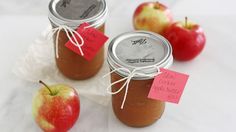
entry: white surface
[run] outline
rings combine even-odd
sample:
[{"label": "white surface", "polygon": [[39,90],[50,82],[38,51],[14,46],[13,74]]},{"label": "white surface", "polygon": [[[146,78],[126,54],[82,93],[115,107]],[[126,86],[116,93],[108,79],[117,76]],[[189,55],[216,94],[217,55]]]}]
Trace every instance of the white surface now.
[{"label": "white surface", "polygon": [[[165,112],[161,120],[149,127],[139,129],[127,127],[118,121],[114,116],[110,106],[105,107],[97,104],[81,96],[82,109],[80,118],[71,131],[88,132],[118,132],[122,131],[127,132],[157,132],[170,132],[174,131],[183,132],[232,132],[236,131],[236,105],[234,101],[236,100],[236,62],[234,58],[236,55],[236,40],[235,36],[236,10],[234,7],[236,3],[232,0],[225,0],[220,3],[213,0],[187,0],[171,1],[168,0],[175,18],[179,19],[187,15],[194,21],[201,24],[206,33],[207,39],[207,43],[205,48],[201,55],[192,61],[183,63],[175,62],[172,69],[189,74],[190,78],[179,105],[171,104],[167,104]],[[24,6],[27,2],[34,3],[25,0],[20,3],[12,0],[8,2],[1,0],[0,9],[0,23],[1,27],[0,34],[0,40],[1,44],[0,53],[0,58],[1,62],[0,69],[0,83],[1,87],[0,98],[0,124],[1,132],[24,132],[41,131],[34,122],[31,115],[31,104],[32,96],[40,86],[36,83],[32,83],[24,81],[17,77],[12,73],[12,69],[18,59],[24,55],[28,48],[47,26],[49,24],[46,11],[47,1],[39,2],[38,7],[34,8],[37,5]],[[132,14],[134,9],[142,0],[129,1],[125,0],[108,0],[109,6],[111,10],[107,22],[107,35],[112,38],[120,33],[132,30]],[[10,8],[10,3],[14,3],[15,8]]]}]

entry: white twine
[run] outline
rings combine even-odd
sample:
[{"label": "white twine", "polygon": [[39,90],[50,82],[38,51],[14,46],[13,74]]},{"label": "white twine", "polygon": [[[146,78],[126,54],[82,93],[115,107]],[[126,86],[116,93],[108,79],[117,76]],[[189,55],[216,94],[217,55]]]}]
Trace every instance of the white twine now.
[{"label": "white twine", "polygon": [[93,27],[96,28],[103,24],[105,21],[106,20],[101,20],[88,26],[84,27],[85,29]]},{"label": "white twine", "polygon": [[[56,54],[56,58],[59,58],[58,48],[59,36],[61,30],[64,30],[70,42],[76,46],[77,46],[80,51],[81,55],[84,56],[84,54],[82,50],[82,46],[84,45],[84,41],[82,37],[78,32],[71,28],[65,25],[61,25],[57,27],[52,29],[50,33],[52,34],[50,34],[51,38],[55,33],[57,33],[56,36],[56,52],[55,50]],[[79,41],[77,40],[75,35],[76,35],[80,38],[81,42],[82,43],[77,42]],[[73,40],[72,38],[73,36]]]},{"label": "white twine", "polygon": [[[160,70],[159,68],[155,66],[151,66],[150,68],[157,68],[157,73],[153,74],[146,74],[137,72],[137,71],[143,69],[141,68],[135,68],[134,70],[130,71],[129,69],[125,68],[119,68],[115,69],[108,73],[103,76],[103,78],[104,78],[109,75],[115,72],[120,70],[124,70],[124,71],[128,72],[128,76],[114,82],[110,84],[107,88],[107,92],[112,95],[118,94],[120,92],[125,88],[125,94],[122,102],[121,109],[125,108],[124,107],[125,102],[127,97],[129,85],[132,78],[136,75],[144,76],[145,77],[149,77],[151,78],[156,76],[160,74],[161,74]],[[112,86],[120,82],[123,82],[121,81],[125,81],[123,85],[120,88],[120,89],[114,92],[111,91]],[[149,67],[144,67],[147,68]]]}]

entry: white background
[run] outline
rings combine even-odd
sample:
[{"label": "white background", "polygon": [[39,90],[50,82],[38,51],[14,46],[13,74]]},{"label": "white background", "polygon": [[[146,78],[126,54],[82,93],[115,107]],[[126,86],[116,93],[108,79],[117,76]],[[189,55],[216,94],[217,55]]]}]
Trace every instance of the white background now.
[{"label": "white background", "polygon": [[[236,10],[234,0],[226,0],[222,1],[212,0],[163,0],[171,9],[174,16],[177,20],[183,19],[186,15],[190,19],[200,24],[206,32],[207,40],[206,46],[202,54],[192,61],[186,62],[175,62],[172,69],[189,74],[190,79],[184,92],[181,102],[177,105],[168,103],[165,113],[160,121],[149,127],[138,129],[127,127],[119,122],[114,116],[110,106],[101,106],[81,96],[82,109],[80,118],[71,131],[88,132],[118,132],[122,131],[127,132],[152,132],[171,132],[175,131],[180,132],[236,132],[236,126],[236,63],[235,59],[236,53],[236,40],[235,36]],[[49,24],[47,17],[47,8],[48,0],[0,0],[0,46],[0,91],[0,132],[24,132],[41,131],[34,122],[31,115],[31,105],[32,97],[40,86],[36,83],[27,82],[16,76],[12,73],[12,69],[19,58],[24,55],[30,45],[41,33]],[[106,27],[107,31],[106,34],[112,38],[121,33],[133,30],[132,23],[132,15],[138,4],[147,0],[107,0],[110,11]]]}]

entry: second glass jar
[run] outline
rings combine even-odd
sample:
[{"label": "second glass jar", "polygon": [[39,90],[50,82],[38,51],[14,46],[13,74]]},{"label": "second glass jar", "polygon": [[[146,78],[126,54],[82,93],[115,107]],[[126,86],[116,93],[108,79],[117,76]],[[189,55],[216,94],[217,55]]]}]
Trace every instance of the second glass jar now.
[{"label": "second glass jar", "polygon": [[134,127],[142,127],[147,126],[153,123],[159,119],[162,115],[164,111],[165,107],[165,102],[151,99],[148,98],[148,95],[153,82],[155,76],[160,72],[159,68],[169,68],[173,61],[172,53],[172,49],[168,41],[163,37],[157,34],[152,33],[144,31],[139,31],[137,32],[131,32],[122,34],[117,37],[109,44],[108,51],[108,63],[110,67],[111,73],[111,83],[113,84],[111,88],[112,96],[112,104],[113,110],[117,118],[122,122],[127,125]]}]

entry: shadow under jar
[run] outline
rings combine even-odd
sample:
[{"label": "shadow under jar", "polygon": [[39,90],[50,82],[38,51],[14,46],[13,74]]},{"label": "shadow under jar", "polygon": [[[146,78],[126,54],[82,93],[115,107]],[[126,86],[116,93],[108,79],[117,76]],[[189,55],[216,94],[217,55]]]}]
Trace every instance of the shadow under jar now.
[{"label": "shadow under jar", "polygon": [[[99,30],[104,33],[105,29],[105,21],[107,14],[108,9],[105,0],[52,0],[49,4],[49,19],[51,23],[53,28],[62,26],[66,26],[75,30],[76,30],[78,26],[83,23],[87,22],[91,26]],[[69,41],[69,39],[66,34],[65,30],[61,30],[59,34],[58,41],[58,45],[56,46],[57,31],[53,36],[54,40],[54,48],[58,55],[59,56],[55,55],[56,63],[57,67],[62,74],[71,79],[78,80],[83,80],[91,77],[95,75],[101,68],[103,64],[104,60],[104,47],[101,48],[93,59],[89,61],[84,58],[84,57],[77,54],[66,47],[65,48],[65,44]],[[55,48],[58,47],[58,49]]]},{"label": "shadow under jar", "polygon": [[[173,61],[172,53],[172,49],[168,41],[163,37],[159,35],[152,33],[144,31],[136,31],[122,34],[117,37],[110,42],[108,49],[108,63],[112,72],[111,75],[111,83],[114,83],[111,88],[113,93],[112,98],[112,104],[113,110],[116,116],[120,121],[129,126],[136,127],[144,127],[149,125],[153,123],[159,119],[162,115],[164,111],[165,107],[165,102],[151,99],[147,98],[155,76],[159,73],[159,68],[166,68],[170,67]],[[122,81],[116,82],[130,76],[130,82],[127,89],[125,84],[128,78]],[[115,94],[114,92],[119,91],[122,86],[125,86],[121,91]],[[131,77],[129,73],[135,73]],[[121,107],[123,101],[125,101],[123,107]],[[126,100],[124,100],[126,94],[127,96]]]}]

